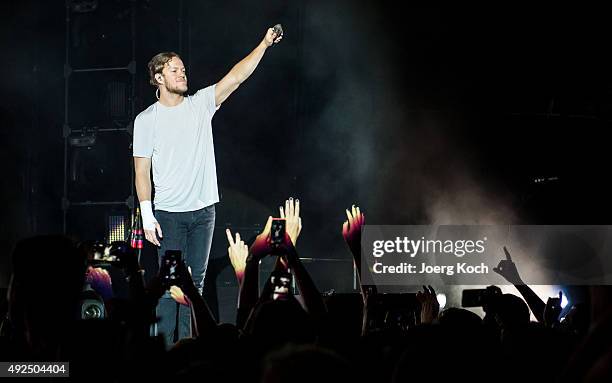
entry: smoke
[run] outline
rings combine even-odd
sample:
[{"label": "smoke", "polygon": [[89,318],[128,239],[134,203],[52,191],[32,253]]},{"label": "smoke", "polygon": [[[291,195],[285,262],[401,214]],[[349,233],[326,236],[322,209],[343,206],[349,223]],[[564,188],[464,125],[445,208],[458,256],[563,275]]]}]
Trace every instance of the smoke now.
[{"label": "smoke", "polygon": [[427,211],[428,220],[431,224],[444,225],[489,225],[512,224],[518,222],[518,215],[514,208],[499,193],[489,189],[484,185],[482,180],[478,181],[471,176],[467,168],[446,177],[443,187],[436,190],[432,190],[424,201]]},{"label": "smoke", "polygon": [[[302,101],[307,110],[302,114],[303,128],[295,147],[302,181],[300,187],[304,197],[317,211],[308,219],[317,223],[316,240],[327,247],[311,251],[344,252],[337,234],[337,226],[344,218],[343,211],[353,203],[359,204],[372,224],[512,224],[518,217],[509,198],[487,181],[490,175],[476,176],[470,158],[470,148],[461,137],[468,123],[458,111],[431,94],[427,78],[418,78],[424,73],[430,76],[425,64],[429,58],[407,49],[424,36],[393,35],[393,29],[381,28],[385,23],[384,13],[374,5],[344,6],[337,1],[305,4],[302,73],[303,78]],[[429,12],[426,17],[437,18],[437,12]],[[440,88],[452,86],[441,81]],[[338,247],[329,249],[332,242]]]}]

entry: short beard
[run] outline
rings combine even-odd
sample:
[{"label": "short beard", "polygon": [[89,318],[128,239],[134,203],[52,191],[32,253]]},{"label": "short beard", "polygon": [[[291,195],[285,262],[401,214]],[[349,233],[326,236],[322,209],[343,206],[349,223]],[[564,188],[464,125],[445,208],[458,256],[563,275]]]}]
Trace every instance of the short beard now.
[{"label": "short beard", "polygon": [[186,91],[187,93],[187,87],[183,90],[178,87],[166,87],[166,90],[170,93],[179,95],[183,95]]}]

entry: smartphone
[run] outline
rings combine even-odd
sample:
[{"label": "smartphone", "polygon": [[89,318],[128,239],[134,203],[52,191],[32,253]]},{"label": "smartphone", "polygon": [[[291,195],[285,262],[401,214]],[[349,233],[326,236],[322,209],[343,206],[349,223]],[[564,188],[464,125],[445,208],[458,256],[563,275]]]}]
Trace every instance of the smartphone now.
[{"label": "smartphone", "polygon": [[487,289],[464,289],[462,292],[462,299],[461,303],[462,307],[482,307],[485,302],[485,298],[487,294]]},{"label": "smartphone", "polygon": [[286,223],[285,219],[278,218],[274,218],[272,221],[270,236],[270,240],[273,247],[277,247],[281,245],[284,241],[285,237]]},{"label": "smartphone", "polygon": [[178,280],[178,266],[181,261],[182,256],[182,252],[179,250],[167,250],[162,257],[162,266],[161,264],[162,275],[161,273],[162,282],[168,286],[176,285]]},{"label": "smartphone", "polygon": [[416,314],[417,316],[420,304],[416,298],[416,293],[384,293],[382,294],[376,294],[371,297],[372,301],[368,303],[371,307],[375,328],[393,328],[405,330],[416,325]]},{"label": "smartphone", "polygon": [[270,281],[273,287],[273,300],[287,300],[291,295],[292,274],[286,271],[276,270],[278,271],[273,271],[270,277]]}]

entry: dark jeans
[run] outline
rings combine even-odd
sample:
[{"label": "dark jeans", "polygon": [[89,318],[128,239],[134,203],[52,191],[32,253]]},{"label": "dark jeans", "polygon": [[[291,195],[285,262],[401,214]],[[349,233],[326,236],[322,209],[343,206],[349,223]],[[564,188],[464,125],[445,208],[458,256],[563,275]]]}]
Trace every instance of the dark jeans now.
[{"label": "dark jeans", "polygon": [[[160,242],[162,247],[158,251],[158,259],[161,265],[161,258],[166,250],[181,250],[186,263],[191,269],[192,279],[201,294],[209,258],[215,222],[215,205],[198,210],[189,212],[170,212],[159,210],[155,210],[155,216],[161,227],[163,238]],[[157,315],[159,319],[156,331],[164,336],[167,348],[175,344],[174,337],[175,330],[178,326],[178,340],[191,336],[191,317],[190,308],[176,303],[171,297],[167,291],[159,301],[157,308]]]}]

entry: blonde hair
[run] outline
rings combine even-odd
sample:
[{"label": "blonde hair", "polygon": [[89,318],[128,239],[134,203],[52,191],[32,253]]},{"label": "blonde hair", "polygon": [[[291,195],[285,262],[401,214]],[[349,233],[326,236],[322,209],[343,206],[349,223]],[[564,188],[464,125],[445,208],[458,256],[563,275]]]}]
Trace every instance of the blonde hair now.
[{"label": "blonde hair", "polygon": [[164,67],[172,58],[176,57],[180,59],[180,57],[177,53],[173,52],[163,52],[156,55],[149,61],[148,66],[149,73],[150,77],[149,81],[151,85],[155,86],[159,85],[155,78],[155,74],[162,73]]}]

